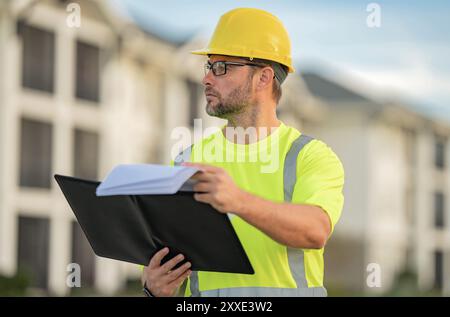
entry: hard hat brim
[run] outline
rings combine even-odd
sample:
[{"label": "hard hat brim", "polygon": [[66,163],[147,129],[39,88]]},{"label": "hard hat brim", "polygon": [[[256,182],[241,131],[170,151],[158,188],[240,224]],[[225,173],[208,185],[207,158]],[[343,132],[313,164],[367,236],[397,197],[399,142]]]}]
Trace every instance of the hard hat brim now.
[{"label": "hard hat brim", "polygon": [[[198,55],[204,55],[202,56],[211,55],[221,55],[237,57],[241,57],[250,58],[249,56],[240,55],[227,50],[221,49],[215,49],[203,48],[205,49],[193,50],[195,51],[190,51],[191,54]],[[295,68],[287,63],[280,62],[277,58],[273,58],[272,56],[265,56],[257,54],[252,58],[256,58],[263,59],[274,61],[279,63],[287,67],[289,71],[289,73],[291,73],[295,72]]]}]

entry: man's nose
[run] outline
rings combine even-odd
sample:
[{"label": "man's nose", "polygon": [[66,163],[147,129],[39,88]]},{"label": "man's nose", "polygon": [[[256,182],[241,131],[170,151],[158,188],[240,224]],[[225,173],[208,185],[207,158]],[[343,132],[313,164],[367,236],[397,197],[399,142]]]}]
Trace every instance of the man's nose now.
[{"label": "man's nose", "polygon": [[208,85],[212,85],[214,80],[214,76],[212,71],[210,70],[204,75],[206,76],[204,76],[202,81],[203,85],[207,86]]}]

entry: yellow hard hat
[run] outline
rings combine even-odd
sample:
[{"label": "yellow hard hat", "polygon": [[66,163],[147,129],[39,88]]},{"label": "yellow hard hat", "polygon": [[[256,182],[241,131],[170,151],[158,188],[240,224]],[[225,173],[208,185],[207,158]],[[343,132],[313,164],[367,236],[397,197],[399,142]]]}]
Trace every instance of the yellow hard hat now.
[{"label": "yellow hard hat", "polygon": [[292,65],[291,50],[291,46],[288,34],[281,21],[275,16],[270,13],[263,10],[251,8],[236,8],[222,15],[216,27],[208,46],[204,49],[193,51],[191,53],[199,55],[211,55],[211,54],[262,59],[276,62],[286,66],[290,73],[295,71]]}]

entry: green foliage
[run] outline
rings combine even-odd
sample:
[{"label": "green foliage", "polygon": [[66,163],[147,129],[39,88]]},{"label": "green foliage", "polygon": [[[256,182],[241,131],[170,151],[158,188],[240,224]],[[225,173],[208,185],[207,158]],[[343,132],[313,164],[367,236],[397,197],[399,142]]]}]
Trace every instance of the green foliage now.
[{"label": "green foliage", "polygon": [[29,275],[20,270],[17,274],[11,277],[0,275],[0,296],[25,296],[28,287],[30,283]]},{"label": "green foliage", "polygon": [[417,276],[413,271],[406,270],[398,274],[393,286],[392,289],[385,293],[383,296],[396,297],[419,297],[438,296],[442,296],[442,293],[438,290],[433,289],[427,290],[419,290],[418,285],[418,280]]}]

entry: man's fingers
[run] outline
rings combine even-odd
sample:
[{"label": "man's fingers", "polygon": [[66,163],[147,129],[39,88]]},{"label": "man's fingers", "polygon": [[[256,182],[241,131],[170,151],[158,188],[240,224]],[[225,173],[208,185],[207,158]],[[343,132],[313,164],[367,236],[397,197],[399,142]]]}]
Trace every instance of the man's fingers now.
[{"label": "man's fingers", "polygon": [[187,271],[191,267],[191,263],[189,262],[187,262],[175,270],[172,271],[168,274],[167,274],[170,281],[171,282],[172,282],[177,279]]},{"label": "man's fingers", "polygon": [[188,270],[185,272],[172,282],[169,285],[170,287],[177,288],[184,282],[184,280],[190,276],[192,272],[191,270]]},{"label": "man's fingers", "polygon": [[169,249],[166,247],[156,253],[155,254],[150,260],[149,264],[149,268],[154,268],[160,266],[161,260],[169,253]]},{"label": "man's fingers", "polygon": [[202,182],[209,181],[213,178],[213,175],[211,173],[207,172],[196,172],[192,177],[191,175],[191,179],[199,181],[204,181]]},{"label": "man's fingers", "polygon": [[175,266],[184,259],[184,255],[180,254],[179,254],[168,261],[162,265],[160,269],[161,269],[162,273],[165,274],[169,272]]},{"label": "man's fingers", "polygon": [[193,190],[196,192],[210,192],[212,187],[211,184],[212,183],[204,182],[198,182],[193,186]]},{"label": "man's fingers", "polygon": [[210,203],[211,199],[211,194],[203,194],[195,193],[194,195],[194,199],[197,201],[205,203]]}]

